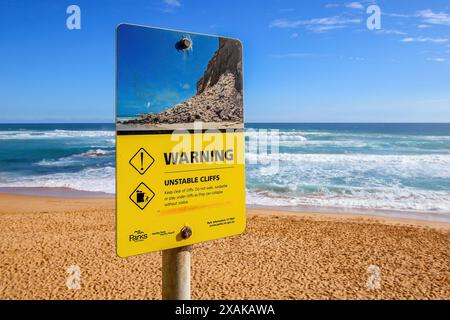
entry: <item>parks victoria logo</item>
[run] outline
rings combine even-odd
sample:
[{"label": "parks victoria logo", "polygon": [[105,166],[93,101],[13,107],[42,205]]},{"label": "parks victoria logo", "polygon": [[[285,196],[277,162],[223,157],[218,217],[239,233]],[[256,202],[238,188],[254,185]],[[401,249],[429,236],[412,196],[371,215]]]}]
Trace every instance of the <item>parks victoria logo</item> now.
[{"label": "parks victoria logo", "polygon": [[129,242],[141,242],[147,240],[148,236],[149,235],[140,230],[138,230],[133,233],[134,234],[129,235]]}]

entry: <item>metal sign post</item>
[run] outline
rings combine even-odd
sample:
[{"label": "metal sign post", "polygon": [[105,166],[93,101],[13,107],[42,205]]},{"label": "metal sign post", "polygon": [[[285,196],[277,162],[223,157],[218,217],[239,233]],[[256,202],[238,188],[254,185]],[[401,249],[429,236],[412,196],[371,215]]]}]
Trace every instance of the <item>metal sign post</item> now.
[{"label": "metal sign post", "polygon": [[165,300],[190,300],[191,298],[190,282],[191,266],[191,256],[192,246],[186,246],[177,248],[165,250],[162,251],[162,298]]}]

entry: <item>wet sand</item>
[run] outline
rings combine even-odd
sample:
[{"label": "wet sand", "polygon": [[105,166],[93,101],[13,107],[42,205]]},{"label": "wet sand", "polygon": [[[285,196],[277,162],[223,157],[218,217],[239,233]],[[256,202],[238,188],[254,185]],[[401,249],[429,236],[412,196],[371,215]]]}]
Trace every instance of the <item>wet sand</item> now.
[{"label": "wet sand", "polygon": [[[194,299],[450,299],[450,224],[419,221],[333,214],[297,213],[260,209],[249,209],[247,229],[244,235],[193,246],[192,295]],[[160,252],[124,259],[118,258],[115,253],[115,222],[114,199],[90,199],[56,198],[10,195],[0,195],[0,299],[161,299],[161,256]],[[67,289],[67,267],[78,264],[81,271],[81,290]],[[368,289],[367,283],[370,276],[369,265],[377,265],[381,271],[381,288]]]}]

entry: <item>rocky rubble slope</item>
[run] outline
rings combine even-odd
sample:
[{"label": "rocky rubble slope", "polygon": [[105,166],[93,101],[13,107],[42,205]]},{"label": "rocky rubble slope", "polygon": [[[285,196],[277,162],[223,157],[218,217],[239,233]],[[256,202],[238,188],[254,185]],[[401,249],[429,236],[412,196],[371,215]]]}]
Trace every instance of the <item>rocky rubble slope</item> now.
[{"label": "rocky rubble slope", "polygon": [[221,76],[218,82],[213,86],[208,88],[201,94],[193,97],[184,103],[177,105],[159,114],[151,114],[143,115],[142,119],[129,121],[132,123],[144,123],[153,124],[166,123],[170,124],[175,123],[188,123],[196,121],[209,122],[238,122],[243,120],[242,96],[235,88],[234,74],[228,73]]}]

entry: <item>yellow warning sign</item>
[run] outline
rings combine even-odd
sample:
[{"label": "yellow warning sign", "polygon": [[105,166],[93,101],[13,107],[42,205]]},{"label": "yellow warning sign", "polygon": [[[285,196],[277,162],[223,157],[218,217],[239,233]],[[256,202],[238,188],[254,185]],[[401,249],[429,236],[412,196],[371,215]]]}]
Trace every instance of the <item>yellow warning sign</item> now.
[{"label": "yellow warning sign", "polygon": [[[117,251],[119,256],[124,257],[155,251],[168,249],[236,235],[244,231],[246,222],[245,203],[245,176],[242,71],[242,47],[238,40],[128,25],[119,25],[117,32],[117,68],[116,171],[117,227]],[[139,50],[139,54],[134,54],[129,50]]]}]

